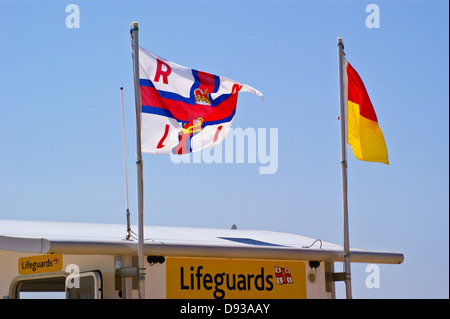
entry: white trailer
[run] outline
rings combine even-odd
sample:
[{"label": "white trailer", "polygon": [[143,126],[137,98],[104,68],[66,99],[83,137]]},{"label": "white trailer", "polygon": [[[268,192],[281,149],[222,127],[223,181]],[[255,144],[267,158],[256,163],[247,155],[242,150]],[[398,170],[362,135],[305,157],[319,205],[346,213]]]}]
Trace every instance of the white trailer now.
[{"label": "white trailer", "polygon": [[[171,227],[145,226],[144,252],[145,256],[145,297],[151,299],[302,299],[335,298],[334,281],[343,279],[343,274],[334,272],[334,262],[343,262],[343,247],[311,238],[281,232],[231,229],[210,229]],[[137,240],[133,237],[126,239],[126,228],[122,225],[57,222],[0,220],[0,296],[4,298],[52,298],[129,299],[138,297],[137,273]],[[399,264],[403,262],[403,253],[351,249],[351,262],[387,264]]]}]

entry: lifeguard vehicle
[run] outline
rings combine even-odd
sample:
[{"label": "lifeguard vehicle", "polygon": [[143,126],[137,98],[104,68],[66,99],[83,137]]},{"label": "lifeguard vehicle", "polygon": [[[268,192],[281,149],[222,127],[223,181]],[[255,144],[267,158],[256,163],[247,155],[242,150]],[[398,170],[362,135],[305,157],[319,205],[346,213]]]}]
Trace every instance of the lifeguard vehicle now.
[{"label": "lifeguard vehicle", "polygon": [[[336,273],[334,269],[335,262],[343,262],[343,247],[316,239],[293,234],[269,231],[230,229],[221,229],[145,226],[144,250],[145,260],[145,298],[154,299],[291,299],[304,299],[335,298],[335,280],[342,280],[342,273]],[[124,225],[36,221],[0,220],[0,297],[5,298],[50,298],[129,299],[138,297],[137,241],[134,237],[127,238]],[[403,262],[403,253],[351,249],[351,263],[399,264]]]}]

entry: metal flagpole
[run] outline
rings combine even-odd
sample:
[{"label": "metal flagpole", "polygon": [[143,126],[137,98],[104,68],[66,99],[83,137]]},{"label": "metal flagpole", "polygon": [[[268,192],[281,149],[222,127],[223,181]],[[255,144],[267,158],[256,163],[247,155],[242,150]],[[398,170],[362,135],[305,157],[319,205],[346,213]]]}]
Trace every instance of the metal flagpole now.
[{"label": "metal flagpole", "polygon": [[123,138],[124,160],[125,183],[126,193],[126,206],[127,228],[127,232],[126,239],[129,240],[131,236],[130,219],[129,203],[128,188],[127,168],[126,151],[125,129],[124,112],[123,88],[123,87],[120,88],[121,96],[122,120]]},{"label": "metal flagpole", "polygon": [[141,146],[141,100],[139,80],[139,57],[138,26],[138,22],[135,21],[131,23],[131,30],[130,30],[132,42],[133,54],[134,87],[135,91],[136,124],[137,159],[136,163],[137,167],[137,179],[138,201],[138,264],[139,272],[138,276],[139,288],[139,299],[145,299],[145,284],[144,251],[144,238],[143,215],[143,166]]},{"label": "metal flagpole", "polygon": [[350,256],[349,241],[348,211],[347,188],[347,171],[346,148],[347,135],[346,128],[346,121],[347,121],[345,109],[344,84],[343,64],[344,48],[342,38],[338,38],[338,49],[339,71],[340,101],[341,143],[341,171],[342,181],[343,217],[344,239],[344,272],[345,276],[346,298],[352,299],[351,284]]}]

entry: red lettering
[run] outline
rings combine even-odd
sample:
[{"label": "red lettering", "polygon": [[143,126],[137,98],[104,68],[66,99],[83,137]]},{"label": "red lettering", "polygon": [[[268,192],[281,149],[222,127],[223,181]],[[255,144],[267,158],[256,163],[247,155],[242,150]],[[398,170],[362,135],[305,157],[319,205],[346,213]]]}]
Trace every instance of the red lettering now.
[{"label": "red lettering", "polygon": [[223,126],[222,125],[218,127],[215,134],[213,141],[214,144],[218,139],[219,135],[219,134]]},{"label": "red lettering", "polygon": [[236,84],[234,84],[232,88],[232,94],[238,93],[242,87],[242,85]]},{"label": "red lettering", "polygon": [[166,124],[165,127],[165,131],[163,136],[159,142],[157,146],[157,149],[160,149],[164,147],[163,143],[167,137],[169,132],[169,126],[170,128],[169,124]]},{"label": "red lettering", "polygon": [[[160,77],[162,76],[164,85],[165,84],[168,84],[168,77],[171,73],[171,67],[166,63],[158,59],[157,60],[157,68],[154,80],[155,82],[159,82]],[[165,66],[165,70],[163,70],[163,65]]]}]

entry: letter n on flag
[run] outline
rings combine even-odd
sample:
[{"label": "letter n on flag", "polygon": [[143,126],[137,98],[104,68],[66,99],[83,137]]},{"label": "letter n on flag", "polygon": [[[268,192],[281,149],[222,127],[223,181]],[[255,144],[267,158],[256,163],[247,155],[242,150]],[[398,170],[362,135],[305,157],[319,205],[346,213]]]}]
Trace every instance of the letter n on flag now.
[{"label": "letter n on flag", "polygon": [[351,147],[356,158],[360,160],[389,164],[387,149],[383,134],[378,124],[378,119],[363,82],[356,71],[344,57],[343,59],[343,74],[344,96],[344,102],[347,108],[345,107],[347,123],[346,122],[347,142]]},{"label": "letter n on flag", "polygon": [[188,68],[164,59],[140,47],[139,51],[140,73],[140,86],[142,107],[141,134],[142,152],[162,154],[184,154],[200,150],[209,146],[220,144],[226,136],[231,126],[236,110],[238,92],[249,92],[263,97],[262,93],[247,85],[222,77]]}]

